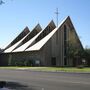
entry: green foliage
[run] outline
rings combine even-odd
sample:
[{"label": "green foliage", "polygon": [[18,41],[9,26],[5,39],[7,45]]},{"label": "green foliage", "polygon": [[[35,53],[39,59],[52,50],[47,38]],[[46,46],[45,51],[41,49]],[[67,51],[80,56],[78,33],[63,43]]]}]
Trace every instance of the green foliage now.
[{"label": "green foliage", "polygon": [[84,52],[85,51],[81,48],[77,48],[79,47],[75,45],[70,42],[69,41],[68,51],[67,55],[68,57],[73,59],[74,58],[78,56],[79,57],[83,58]]},{"label": "green foliage", "polygon": [[4,4],[5,2],[2,0],[0,0],[0,5]]},{"label": "green foliage", "polygon": [[25,59],[20,59],[18,60],[12,60],[10,64],[10,66],[34,66],[35,65],[35,61],[32,59],[27,59],[29,60]]},{"label": "green foliage", "polygon": [[52,72],[50,71],[57,72],[63,71],[66,72],[85,72],[83,73],[87,72],[85,73],[90,72],[90,68],[83,68],[79,67],[81,68],[68,67],[24,67],[26,66],[22,67],[18,66],[20,67],[0,67],[0,69],[13,69],[14,70],[19,69],[23,70],[22,69],[28,70],[39,71],[48,71]]},{"label": "green foliage", "polygon": [[86,48],[85,51],[86,53],[90,55],[90,48]]},{"label": "green foliage", "polygon": [[86,48],[85,51],[85,58],[87,61],[89,67],[90,65],[90,48]]}]

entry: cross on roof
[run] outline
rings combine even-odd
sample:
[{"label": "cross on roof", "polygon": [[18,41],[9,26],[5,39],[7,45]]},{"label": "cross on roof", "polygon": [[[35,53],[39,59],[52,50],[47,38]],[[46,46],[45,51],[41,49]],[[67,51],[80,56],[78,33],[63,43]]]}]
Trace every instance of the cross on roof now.
[{"label": "cross on roof", "polygon": [[57,26],[58,28],[58,14],[59,16],[58,8],[56,8],[56,13],[55,11],[56,16]]}]

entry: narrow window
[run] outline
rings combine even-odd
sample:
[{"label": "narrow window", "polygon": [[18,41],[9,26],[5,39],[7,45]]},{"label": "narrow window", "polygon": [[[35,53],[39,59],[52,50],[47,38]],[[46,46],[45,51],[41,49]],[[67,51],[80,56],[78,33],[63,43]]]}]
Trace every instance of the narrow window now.
[{"label": "narrow window", "polygon": [[67,65],[67,28],[65,24],[64,27],[64,65]]},{"label": "narrow window", "polygon": [[67,29],[65,24],[64,26],[64,56],[66,56],[67,50]]}]

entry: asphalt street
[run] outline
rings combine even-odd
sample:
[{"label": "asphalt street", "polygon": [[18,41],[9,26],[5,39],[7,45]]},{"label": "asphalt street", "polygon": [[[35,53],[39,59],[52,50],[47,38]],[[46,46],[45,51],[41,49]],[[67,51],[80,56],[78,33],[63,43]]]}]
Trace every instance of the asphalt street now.
[{"label": "asphalt street", "polygon": [[12,89],[10,90],[90,90],[90,73],[72,73],[56,72],[41,72],[37,71],[21,70],[7,70],[1,69],[0,72],[0,81],[7,81],[7,87],[10,88]]}]

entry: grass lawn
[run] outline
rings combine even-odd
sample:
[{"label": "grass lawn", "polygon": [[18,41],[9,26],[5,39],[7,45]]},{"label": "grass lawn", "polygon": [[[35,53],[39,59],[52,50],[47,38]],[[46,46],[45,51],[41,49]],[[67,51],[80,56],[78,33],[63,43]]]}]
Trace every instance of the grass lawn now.
[{"label": "grass lawn", "polygon": [[27,69],[25,70],[29,69],[27,70],[40,71],[56,71],[69,72],[90,72],[90,68],[85,67],[80,69],[81,68],[69,67],[0,67],[0,69],[20,69],[24,70]]}]

